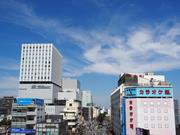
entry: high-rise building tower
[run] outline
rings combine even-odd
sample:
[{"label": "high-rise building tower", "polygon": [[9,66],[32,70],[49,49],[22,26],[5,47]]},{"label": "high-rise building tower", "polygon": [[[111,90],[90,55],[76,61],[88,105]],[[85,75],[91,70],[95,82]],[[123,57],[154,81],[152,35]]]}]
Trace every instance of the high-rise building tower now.
[{"label": "high-rise building tower", "polygon": [[152,73],[147,73],[131,74],[126,73],[121,75],[118,82],[118,86],[111,94],[111,115],[113,130],[115,135],[134,135],[144,132],[141,134],[164,135],[175,135],[175,118],[174,111],[173,92],[173,88],[171,84],[165,81],[165,76],[161,75],[156,75]]},{"label": "high-rise building tower", "polygon": [[62,56],[58,50],[54,47],[52,43],[48,43],[44,44],[23,44],[22,47],[21,54],[20,75],[19,79],[20,83],[18,95],[20,97],[32,97],[44,99],[45,103],[52,103],[57,97],[58,93],[61,89],[61,85],[62,67],[61,68],[62,62]]},{"label": "high-rise building tower", "polygon": [[82,91],[81,93],[82,103],[82,107],[85,107],[92,106],[92,98],[91,91]]}]

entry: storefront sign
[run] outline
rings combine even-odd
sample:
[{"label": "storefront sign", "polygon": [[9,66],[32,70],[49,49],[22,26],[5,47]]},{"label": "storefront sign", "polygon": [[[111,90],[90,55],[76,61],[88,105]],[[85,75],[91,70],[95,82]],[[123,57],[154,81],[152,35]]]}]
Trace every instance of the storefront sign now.
[{"label": "storefront sign", "polygon": [[125,97],[173,97],[173,88],[171,87],[133,87],[129,88],[125,88]]}]

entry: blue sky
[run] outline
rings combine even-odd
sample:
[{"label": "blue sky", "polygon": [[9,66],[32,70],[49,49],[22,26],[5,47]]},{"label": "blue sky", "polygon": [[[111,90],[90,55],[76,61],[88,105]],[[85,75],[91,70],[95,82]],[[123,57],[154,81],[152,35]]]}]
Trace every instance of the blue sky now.
[{"label": "blue sky", "polygon": [[63,70],[63,76],[78,78],[81,82],[82,89],[91,90],[93,94],[95,102],[101,105],[108,106],[110,102],[109,96],[111,92],[117,85],[118,75],[123,72],[142,72],[153,71],[159,74],[165,74],[167,80],[173,84],[175,91],[175,97],[180,99],[180,16],[180,2],[177,0],[128,0],[55,0],[38,0],[5,0],[0,2],[0,64],[0,95],[17,95],[18,84],[20,51],[22,43],[41,43],[52,42],[60,51],[64,57]]}]

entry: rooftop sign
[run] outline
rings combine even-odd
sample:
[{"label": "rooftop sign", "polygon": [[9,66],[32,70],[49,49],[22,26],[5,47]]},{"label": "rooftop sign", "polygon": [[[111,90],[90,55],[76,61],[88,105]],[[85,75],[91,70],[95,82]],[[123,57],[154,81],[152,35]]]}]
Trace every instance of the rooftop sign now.
[{"label": "rooftop sign", "polygon": [[125,88],[125,97],[173,97],[173,88],[171,87],[128,87],[130,88]]},{"label": "rooftop sign", "polygon": [[44,100],[35,98],[17,98],[16,100],[18,105],[34,105],[32,104],[39,105],[44,105]]}]

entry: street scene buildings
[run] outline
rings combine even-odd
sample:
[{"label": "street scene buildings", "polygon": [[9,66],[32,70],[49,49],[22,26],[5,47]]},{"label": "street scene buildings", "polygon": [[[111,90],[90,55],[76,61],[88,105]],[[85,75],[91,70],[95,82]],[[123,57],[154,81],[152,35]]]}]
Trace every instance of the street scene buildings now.
[{"label": "street scene buildings", "polygon": [[92,94],[90,90],[82,90],[80,81],[74,78],[62,78],[62,64],[63,58],[59,51],[55,47],[52,43],[42,43],[44,44],[36,43],[28,43],[26,44],[22,44],[20,70],[18,95],[16,98],[12,97],[5,97],[0,99],[0,109],[1,121],[9,121],[9,126],[2,125],[0,130],[2,134],[21,135],[69,135],[73,134],[80,135],[127,135],[176,135],[179,131],[179,104],[177,100],[174,100],[173,89],[171,83],[167,82],[164,75],[157,75],[153,73],[124,73],[119,76],[117,88],[113,90],[110,96],[111,98],[111,109],[98,106],[94,104]]},{"label": "street scene buildings", "polygon": [[125,73],[120,76],[118,82],[118,87],[111,94],[111,114],[113,130],[115,135],[120,135],[118,134],[127,135],[136,135],[139,131],[144,132],[144,134],[161,135],[159,134],[168,135],[176,135],[175,116],[174,111],[173,92],[173,88],[171,84],[165,80],[165,76],[161,75],[156,75],[153,73],[141,73],[137,74],[131,73]]}]

